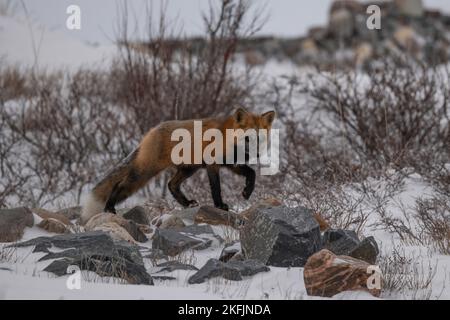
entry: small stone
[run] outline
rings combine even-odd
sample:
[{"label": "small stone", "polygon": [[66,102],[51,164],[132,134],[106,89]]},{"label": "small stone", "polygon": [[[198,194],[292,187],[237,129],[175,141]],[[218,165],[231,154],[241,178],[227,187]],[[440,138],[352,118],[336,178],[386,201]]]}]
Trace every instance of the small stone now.
[{"label": "small stone", "polygon": [[189,284],[199,284],[204,282],[209,279],[216,277],[222,277],[228,280],[241,281],[243,276],[252,276],[260,272],[266,272],[271,270],[268,267],[261,263],[257,261],[252,260],[242,261],[237,261],[226,263],[220,261],[216,259],[210,259],[200,270],[189,278],[188,281]]},{"label": "small stone", "polygon": [[157,229],[154,234],[152,244],[152,248],[162,250],[166,254],[170,256],[175,256],[188,249],[200,250],[208,247],[212,244],[212,240],[201,239],[184,234],[174,230],[168,229],[167,230],[161,229]]},{"label": "small stone", "polygon": [[136,206],[124,214],[123,216],[125,219],[134,221],[135,223],[145,225],[149,225],[150,223],[147,212],[144,208],[140,206]]},{"label": "small stone", "polygon": [[41,221],[37,226],[49,232],[53,233],[62,234],[69,233],[70,231],[66,225],[60,221],[52,218],[46,218]]},{"label": "small stone", "polygon": [[34,219],[31,211],[28,208],[22,207],[21,208],[7,209],[0,209],[0,242],[14,242],[19,240],[22,238],[24,231],[26,227],[32,227],[34,224]]}]

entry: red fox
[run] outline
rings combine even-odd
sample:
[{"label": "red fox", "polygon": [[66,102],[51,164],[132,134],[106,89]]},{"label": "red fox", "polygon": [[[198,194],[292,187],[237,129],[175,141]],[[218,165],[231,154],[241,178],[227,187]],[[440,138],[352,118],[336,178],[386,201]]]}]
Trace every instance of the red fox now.
[{"label": "red fox", "polygon": [[[210,164],[203,162],[199,164],[173,164],[171,153],[177,142],[173,141],[172,134],[176,129],[185,129],[193,134],[195,120],[186,120],[184,121],[170,121],[162,123],[150,130],[144,137],[137,148],[105,176],[92,190],[82,210],[81,223],[85,224],[92,216],[102,212],[116,213],[115,205],[123,201],[147,184],[149,180],[164,170],[172,167],[176,167],[176,173],[168,183],[168,187],[175,200],[184,207],[193,207],[198,206],[197,201],[186,199],[179,186],[201,168],[206,168],[210,184],[213,201],[215,206],[228,211],[228,206],[223,201],[221,195],[219,172],[220,167],[226,167],[233,172],[246,178],[246,183],[242,194],[245,199],[249,199],[254,189],[256,173],[248,164],[241,164],[225,162]],[[267,112],[261,115],[251,113],[240,107],[231,116],[220,118],[213,118],[198,120],[202,122],[203,133],[209,129],[218,129],[226,136],[225,132],[229,129],[244,131],[248,129],[263,129],[269,132],[275,117],[275,111]],[[236,138],[231,141],[225,141],[224,147],[231,144],[236,147]],[[222,154],[225,158],[227,152],[230,152],[229,148],[224,149]],[[202,150],[206,147],[205,141],[201,141]],[[192,141],[193,144],[199,141]]]}]

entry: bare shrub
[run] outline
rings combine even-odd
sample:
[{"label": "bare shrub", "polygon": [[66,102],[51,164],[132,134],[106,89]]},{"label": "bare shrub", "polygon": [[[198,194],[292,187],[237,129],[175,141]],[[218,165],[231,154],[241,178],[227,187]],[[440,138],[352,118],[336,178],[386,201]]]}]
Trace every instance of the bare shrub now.
[{"label": "bare shrub", "polygon": [[304,90],[312,98],[313,108],[328,115],[333,122],[328,129],[347,140],[349,146],[356,154],[359,160],[371,162],[373,166],[381,167],[391,165],[402,168],[407,166],[420,167],[428,163],[438,163],[448,159],[449,141],[450,134],[447,105],[449,98],[448,82],[449,78],[448,71],[439,70],[409,62],[401,67],[397,66],[394,61],[385,61],[379,69],[364,75],[356,73],[323,74],[323,78],[308,85]]},{"label": "bare shrub", "polygon": [[387,298],[391,297],[396,298],[408,298],[414,300],[423,300],[438,299],[440,296],[433,296],[432,284],[437,272],[437,262],[433,263],[429,258],[426,263],[426,259],[418,259],[421,257],[413,253],[408,256],[404,250],[398,247],[394,247],[391,253],[379,256],[379,264],[382,275],[382,296]]},{"label": "bare shrub", "polygon": [[416,209],[417,213],[416,216],[419,228],[427,239],[430,239],[431,244],[442,254],[450,255],[450,199],[442,197],[435,197],[431,199],[419,199],[416,203]]}]

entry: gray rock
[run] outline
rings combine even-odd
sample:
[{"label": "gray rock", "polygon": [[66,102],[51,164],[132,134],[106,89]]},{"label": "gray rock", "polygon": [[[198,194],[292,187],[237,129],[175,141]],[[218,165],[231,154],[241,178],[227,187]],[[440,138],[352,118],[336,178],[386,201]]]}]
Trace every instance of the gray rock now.
[{"label": "gray rock", "polygon": [[199,250],[208,248],[212,244],[212,240],[208,239],[204,239],[192,236],[188,234],[183,234],[178,231],[173,230],[169,229],[157,229],[153,237],[152,248],[162,250],[166,254],[170,256],[175,256],[179,254],[185,250],[190,249]]},{"label": "gray rock", "polygon": [[177,278],[169,276],[153,276],[151,277],[155,280],[166,281],[176,280]]},{"label": "gray rock", "polygon": [[148,225],[150,224],[146,210],[142,207],[140,206],[136,206],[124,214],[123,217],[128,220],[134,221],[135,223],[140,224]]},{"label": "gray rock", "polygon": [[219,260],[223,262],[227,262],[231,260],[234,256],[240,252],[241,252],[241,246],[239,241],[233,241],[225,246],[220,255],[220,256]]},{"label": "gray rock", "polygon": [[148,239],[146,236],[138,226],[133,220],[129,220],[128,222],[129,222],[125,227],[126,231],[133,237],[133,239],[139,242],[143,243],[148,241]]},{"label": "gray rock", "polygon": [[335,254],[349,256],[373,264],[375,263],[379,252],[378,245],[373,237],[368,237],[360,241],[354,231],[344,230],[337,229],[339,230],[328,230],[324,233],[323,240],[323,246]]},{"label": "gray rock", "polygon": [[23,235],[25,227],[32,227],[34,223],[33,215],[30,209],[23,207],[22,208],[6,209],[0,209],[0,242],[13,242],[17,241],[21,239]]},{"label": "gray rock", "polygon": [[161,269],[156,273],[167,272],[172,272],[178,270],[193,270],[198,271],[198,268],[192,265],[186,264],[176,261],[169,261],[157,265],[157,267],[161,267]]},{"label": "gray rock", "polygon": [[271,270],[268,267],[261,263],[257,261],[253,260],[241,261],[237,261],[226,263],[220,261],[216,259],[210,259],[200,270],[189,278],[188,281],[189,284],[199,284],[204,282],[209,279],[216,277],[222,277],[228,280],[241,281],[243,276],[251,276],[256,274],[260,272],[266,272]]},{"label": "gray rock", "polygon": [[257,260],[265,264],[280,267],[300,267],[304,266],[307,260],[311,255],[320,250],[322,246],[320,232],[320,228],[311,211],[305,207],[290,208],[283,206],[261,209],[254,213],[241,230],[240,235],[242,250],[246,258]]},{"label": "gray rock", "polygon": [[352,250],[350,251],[348,255],[354,258],[362,260],[367,262],[370,264],[375,264],[379,253],[379,249],[377,243],[374,238],[375,237],[370,236],[370,237],[365,238],[359,245]]},{"label": "gray rock", "polygon": [[[41,237],[13,245],[15,247],[20,247],[35,246],[34,252],[43,252],[48,253],[38,261],[43,261],[51,259],[59,259],[52,262],[44,270],[55,274],[59,276],[66,275],[68,266],[73,265],[77,266],[82,270],[87,270],[95,272],[102,276],[108,276],[122,278],[132,284],[142,284],[153,285],[152,277],[147,273],[138,247],[125,241],[114,241],[107,233],[96,231],[92,232],[60,235],[52,237]],[[66,250],[54,252],[50,251],[53,246],[59,249],[66,249]]]},{"label": "gray rock", "polygon": [[323,239],[323,247],[329,250],[337,255],[348,255],[349,252],[357,246],[360,242],[357,235],[354,231],[345,230],[337,229],[339,230],[334,229],[330,229],[324,232]]}]

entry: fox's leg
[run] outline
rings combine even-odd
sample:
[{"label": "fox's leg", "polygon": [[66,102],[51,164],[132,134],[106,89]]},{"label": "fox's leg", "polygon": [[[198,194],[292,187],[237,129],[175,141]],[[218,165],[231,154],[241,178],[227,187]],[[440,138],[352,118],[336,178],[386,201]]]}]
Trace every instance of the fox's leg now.
[{"label": "fox's leg", "polygon": [[105,212],[108,212],[116,214],[115,205],[122,202],[132,195],[136,191],[140,189],[153,175],[144,175],[140,174],[133,170],[131,170],[124,179],[116,184],[113,188],[105,205]]},{"label": "fox's leg", "polygon": [[122,188],[120,186],[119,187],[120,183],[117,183],[113,188],[113,189],[105,205],[105,207],[104,212],[108,212],[111,213],[116,214],[115,205],[117,202],[118,195],[122,192]]},{"label": "fox's leg", "polygon": [[242,194],[245,199],[248,200],[253,192],[255,187],[255,184],[256,174],[254,169],[247,165],[235,165],[231,166],[227,166],[231,171],[246,178],[246,184]]},{"label": "fox's leg", "polygon": [[168,183],[168,187],[172,195],[177,201],[179,203],[184,207],[194,207],[198,206],[197,201],[193,200],[188,200],[181,190],[180,187],[183,182],[194,174],[200,167],[183,167],[178,169],[176,173]]},{"label": "fox's leg", "polygon": [[207,169],[208,176],[209,180],[213,199],[215,207],[228,211],[229,209],[228,205],[224,203],[223,202],[221,194],[220,178],[219,173],[219,167],[217,166],[208,166]]}]

